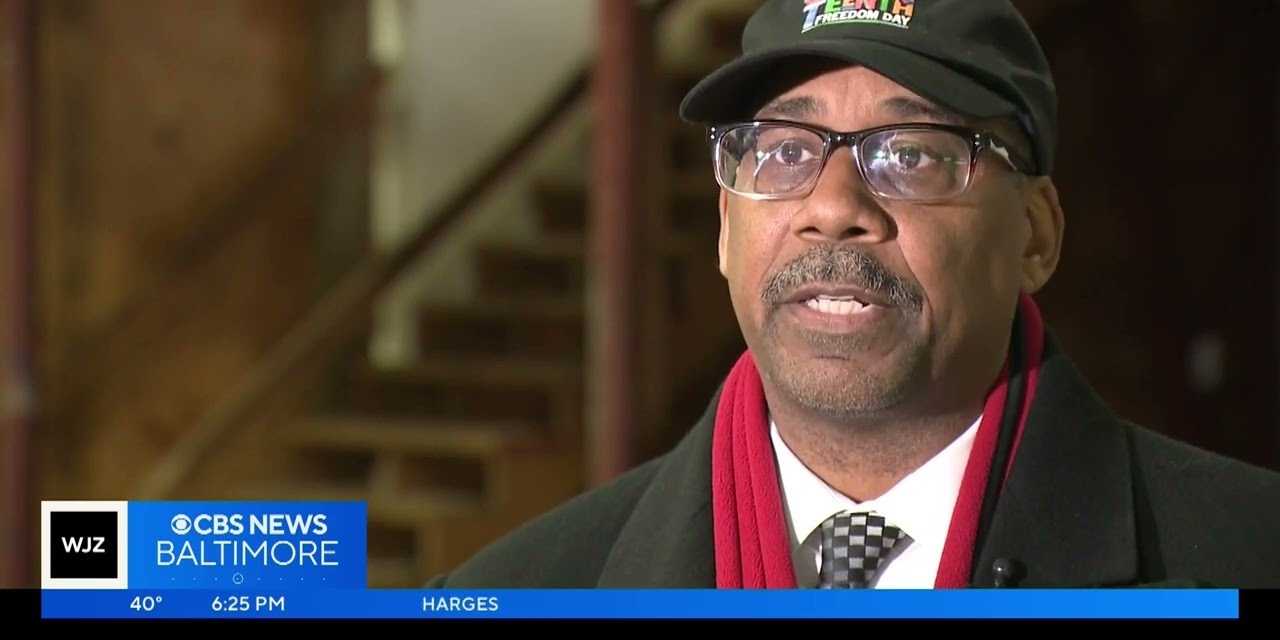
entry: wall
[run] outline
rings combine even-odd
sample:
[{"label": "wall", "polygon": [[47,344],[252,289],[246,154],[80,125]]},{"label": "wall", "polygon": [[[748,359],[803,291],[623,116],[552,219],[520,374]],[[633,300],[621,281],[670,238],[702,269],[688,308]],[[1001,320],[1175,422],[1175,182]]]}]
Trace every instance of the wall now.
[{"label": "wall", "polygon": [[[321,55],[317,29],[334,29],[324,18],[357,3],[259,2],[251,0],[175,2],[148,0],[123,2],[39,2],[40,124],[37,239],[43,497],[127,498],[145,471],[252,365],[313,300],[317,286],[316,242],[321,235],[315,181],[324,168],[295,158],[274,175],[263,174],[293,140],[332,85],[322,71],[335,65]],[[356,11],[348,21],[349,37],[364,38],[364,13]]]},{"label": "wall", "polygon": [[[527,128],[530,121],[587,60],[593,47],[594,3],[589,0],[548,0],[500,3],[415,2],[410,0],[373,2],[374,50],[386,50],[394,75],[383,113],[384,124],[374,153],[373,238],[384,250],[404,239],[428,219],[436,207],[515,136]],[[583,113],[571,114],[564,126],[570,135],[557,135],[514,180],[508,180],[407,277],[380,306],[372,348],[374,360],[385,366],[407,363],[416,355],[414,344],[414,309],[421,300],[462,300],[470,296],[469,249],[481,238],[504,238],[514,241],[531,237],[534,229],[529,189],[535,177],[559,176],[566,180],[582,174],[583,163],[575,150],[585,150]]]},{"label": "wall", "polygon": [[1268,2],[1245,2],[1233,7],[1240,22],[1203,20],[1193,4],[1132,1],[1112,3],[1104,13],[1089,2],[1016,3],[1029,14],[1054,69],[1060,101],[1060,147],[1054,176],[1066,214],[1066,232],[1060,269],[1038,297],[1051,328],[1097,391],[1120,415],[1204,447],[1258,464],[1280,468],[1280,419],[1272,398],[1278,379],[1275,275],[1278,194],[1275,185],[1279,53],[1274,35],[1280,22],[1280,7]]}]

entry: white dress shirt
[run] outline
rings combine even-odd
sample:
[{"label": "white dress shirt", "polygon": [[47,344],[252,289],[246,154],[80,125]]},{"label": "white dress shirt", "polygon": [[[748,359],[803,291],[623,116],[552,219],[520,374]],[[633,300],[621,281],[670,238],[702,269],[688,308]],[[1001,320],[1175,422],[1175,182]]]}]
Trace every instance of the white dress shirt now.
[{"label": "white dress shirt", "polygon": [[821,523],[832,515],[843,510],[874,511],[886,518],[887,524],[898,527],[910,537],[909,543],[897,547],[870,584],[871,588],[933,588],[954,507],[981,416],[970,427],[934,457],[905,477],[880,497],[859,503],[837,491],[816,475],[801,462],[782,439],[775,423],[770,419],[771,436],[778,466],[792,552],[792,560],[798,587],[817,586],[821,556]]}]

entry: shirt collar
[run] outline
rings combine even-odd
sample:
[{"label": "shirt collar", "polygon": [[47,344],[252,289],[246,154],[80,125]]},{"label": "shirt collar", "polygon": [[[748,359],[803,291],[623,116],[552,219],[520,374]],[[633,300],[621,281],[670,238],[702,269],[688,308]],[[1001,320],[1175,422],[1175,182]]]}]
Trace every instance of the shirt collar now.
[{"label": "shirt collar", "polygon": [[801,543],[827,518],[842,510],[875,511],[884,516],[889,523],[900,528],[918,542],[941,545],[945,541],[954,507],[981,418],[980,416],[970,427],[932,458],[906,476],[880,497],[860,503],[837,491],[806,467],[782,439],[774,421],[770,417],[770,430],[777,462],[793,547]]}]

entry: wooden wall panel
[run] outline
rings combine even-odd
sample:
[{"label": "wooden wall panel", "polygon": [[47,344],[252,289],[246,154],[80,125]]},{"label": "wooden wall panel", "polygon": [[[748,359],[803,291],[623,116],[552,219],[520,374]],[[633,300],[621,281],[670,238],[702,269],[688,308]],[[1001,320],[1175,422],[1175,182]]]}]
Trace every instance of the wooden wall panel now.
[{"label": "wooden wall panel", "polygon": [[[151,464],[244,373],[308,306],[318,293],[321,180],[337,178],[323,169],[280,173],[253,192],[244,191],[300,133],[308,115],[335,93],[330,75],[343,55],[348,68],[363,62],[364,3],[257,2],[252,0],[135,0],[55,0],[41,4],[40,66],[42,113],[38,235],[43,474],[45,497],[126,498]],[[364,215],[357,198],[348,198],[345,228],[361,228]],[[358,40],[330,54],[343,32]],[[320,22],[335,15],[344,25],[327,24],[320,39]],[[363,173],[360,163],[347,163],[345,171]]]},{"label": "wooden wall panel", "polygon": [[1067,231],[1061,268],[1039,298],[1049,323],[1100,394],[1122,415],[1196,444],[1262,465],[1280,467],[1280,417],[1276,411],[1278,318],[1276,245],[1280,195],[1275,180],[1280,139],[1280,53],[1274,35],[1280,27],[1280,5],[1266,0],[1234,3],[1226,20],[1195,2],[1043,2],[1019,1],[1049,54],[1060,96],[1060,146],[1055,177],[1066,213]]}]

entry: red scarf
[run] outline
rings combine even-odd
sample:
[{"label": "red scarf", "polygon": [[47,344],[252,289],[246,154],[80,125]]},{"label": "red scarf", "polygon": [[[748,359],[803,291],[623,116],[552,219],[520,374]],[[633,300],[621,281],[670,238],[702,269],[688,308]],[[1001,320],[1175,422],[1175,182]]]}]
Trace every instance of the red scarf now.
[{"label": "red scarf", "polygon": [[[717,588],[796,588],[783,503],[770,436],[762,383],[749,350],[738,361],[727,378],[718,405],[712,446],[712,492]],[[1009,366],[1007,362],[988,397],[956,502],[935,583],[936,588],[960,588],[969,584],[980,516],[1009,391]],[[1040,312],[1032,299],[1024,293],[1019,301],[1022,343],[1026,387],[1018,413],[1012,447],[1002,474],[1007,477],[1035,394],[1044,336]]]}]

